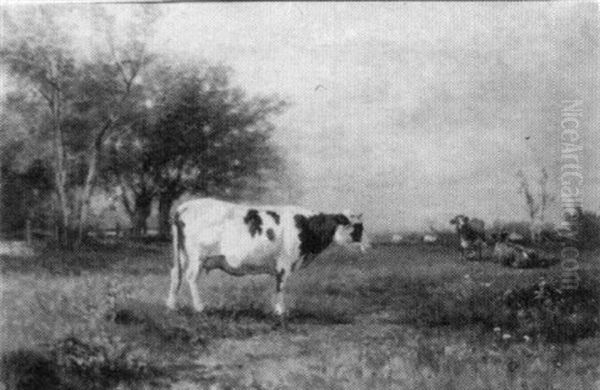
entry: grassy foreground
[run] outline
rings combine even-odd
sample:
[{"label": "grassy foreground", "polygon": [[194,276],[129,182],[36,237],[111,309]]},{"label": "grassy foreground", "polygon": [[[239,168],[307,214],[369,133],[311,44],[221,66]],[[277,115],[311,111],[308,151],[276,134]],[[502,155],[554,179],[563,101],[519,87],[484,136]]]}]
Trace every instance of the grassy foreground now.
[{"label": "grassy foreground", "polygon": [[[332,251],[291,277],[287,292],[291,309],[289,330],[282,330],[270,313],[274,281],[262,276],[235,278],[214,270],[199,281],[209,309],[201,315],[190,311],[187,285],[182,288],[183,308],[172,314],[164,306],[171,260],[168,246],[121,246],[113,248],[91,248],[76,254],[49,252],[31,259],[2,258],[1,321],[2,379],[6,388],[57,389],[198,389],[333,389],[600,389],[600,337],[596,332],[598,318],[537,317],[537,310],[526,319],[534,324],[518,322],[526,314],[507,312],[507,290],[537,284],[542,277],[550,286],[560,279],[560,268],[516,270],[489,263],[461,262],[456,252],[441,246],[383,246],[360,258],[341,251]],[[598,308],[599,252],[586,252],[582,260],[582,284],[590,298],[581,304]],[[546,330],[564,326],[573,337],[558,339]]]}]

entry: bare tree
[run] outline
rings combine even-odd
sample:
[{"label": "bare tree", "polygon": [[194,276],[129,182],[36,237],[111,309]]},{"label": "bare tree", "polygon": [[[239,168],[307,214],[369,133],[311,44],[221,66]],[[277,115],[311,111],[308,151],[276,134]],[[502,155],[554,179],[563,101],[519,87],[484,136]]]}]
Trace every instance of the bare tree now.
[{"label": "bare tree", "polygon": [[516,175],[519,180],[520,180],[518,192],[523,194],[526,208],[530,221],[530,230],[531,240],[538,243],[541,239],[541,234],[545,220],[545,214],[549,205],[554,199],[548,191],[547,185],[549,177],[546,168],[541,168],[541,176],[538,182],[540,190],[536,201],[536,196],[531,190],[528,179],[522,170],[519,170]]}]

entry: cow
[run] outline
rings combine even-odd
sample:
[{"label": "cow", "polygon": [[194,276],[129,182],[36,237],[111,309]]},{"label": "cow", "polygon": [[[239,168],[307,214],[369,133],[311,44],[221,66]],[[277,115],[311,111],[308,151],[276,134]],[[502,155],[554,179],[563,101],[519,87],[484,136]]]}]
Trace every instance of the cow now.
[{"label": "cow", "polygon": [[503,265],[510,266],[521,256],[517,248],[516,248],[508,242],[509,235],[508,232],[502,232],[498,234],[494,233],[490,237],[495,241],[493,252],[493,260],[498,263]]},{"label": "cow", "polygon": [[559,261],[558,259],[544,256],[543,254],[539,254],[536,250],[518,244],[510,241],[508,232],[502,232],[499,234],[492,234],[492,239],[495,241],[493,253],[493,260],[498,263],[505,266],[517,268],[548,267]]},{"label": "cow", "polygon": [[461,252],[462,260],[467,259],[467,250],[475,248],[478,250],[478,257],[481,262],[482,258],[482,248],[485,242],[485,233],[484,222],[478,218],[469,219],[469,217],[459,214],[450,221],[451,224],[456,226],[456,230],[460,240],[460,245],[459,249]]},{"label": "cow", "polygon": [[335,214],[318,213],[295,206],[251,206],[236,204],[210,198],[186,201],[175,210],[172,224],[173,246],[173,263],[169,293],[166,303],[169,309],[175,309],[177,295],[184,273],[191,292],[193,308],[201,313],[204,307],[196,282],[200,272],[220,269],[231,275],[268,274],[273,276],[276,282],[275,313],[283,317],[286,312],[283,293],[286,281],[292,272],[307,265],[327,248],[334,244],[360,249],[364,252],[368,248],[361,215],[339,213]]}]

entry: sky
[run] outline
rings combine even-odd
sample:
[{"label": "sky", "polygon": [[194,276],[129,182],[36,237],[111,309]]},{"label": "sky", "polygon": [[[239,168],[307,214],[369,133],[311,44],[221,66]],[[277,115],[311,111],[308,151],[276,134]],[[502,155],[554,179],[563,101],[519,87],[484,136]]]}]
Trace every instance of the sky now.
[{"label": "sky", "polygon": [[[162,12],[152,45],[159,52],[228,65],[234,70],[234,82],[252,94],[276,94],[291,104],[285,113],[274,119],[277,128],[272,139],[286,156],[301,197],[293,202],[315,210],[334,211],[349,209],[363,212],[366,223],[376,232],[430,227],[449,228],[448,219],[459,213],[481,218],[490,224],[495,220],[521,220],[527,217],[522,195],[518,194],[517,170],[523,170],[534,185],[543,167],[551,173],[550,192],[557,198],[547,218],[556,220],[559,214],[560,126],[561,100],[582,98],[584,113],[581,130],[584,149],[584,203],[587,209],[600,210],[600,142],[598,112],[598,7],[596,3],[553,2],[517,3],[438,2],[292,3],[182,3],[158,5]],[[112,11],[126,15],[126,5],[113,5]]]}]

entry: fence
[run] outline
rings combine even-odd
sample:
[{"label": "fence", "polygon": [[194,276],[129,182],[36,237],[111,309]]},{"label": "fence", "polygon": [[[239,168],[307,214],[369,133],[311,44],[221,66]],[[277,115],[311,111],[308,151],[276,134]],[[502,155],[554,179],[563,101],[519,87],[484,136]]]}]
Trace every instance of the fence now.
[{"label": "fence", "polygon": [[[23,231],[0,232],[0,240],[5,241],[16,241],[24,242],[30,246],[37,240],[57,240],[59,235],[58,226],[51,229],[35,227],[31,220],[26,220]],[[147,229],[146,233],[141,235],[132,233],[130,228],[123,227],[118,223],[112,228],[104,228],[96,227],[88,230],[85,236],[96,238],[112,238],[135,237],[156,237],[159,233],[158,229]]]}]

